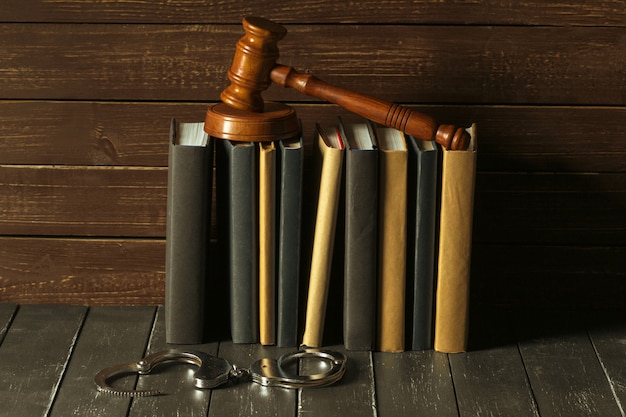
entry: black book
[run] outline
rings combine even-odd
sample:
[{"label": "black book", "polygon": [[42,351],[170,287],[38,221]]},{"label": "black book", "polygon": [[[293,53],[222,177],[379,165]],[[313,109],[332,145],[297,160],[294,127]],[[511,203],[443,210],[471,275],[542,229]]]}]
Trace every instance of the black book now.
[{"label": "black book", "polygon": [[375,345],[377,266],[377,254],[378,238],[377,234],[378,216],[378,152],[375,136],[370,122],[364,121],[360,123],[340,124],[346,145],[345,190],[345,232],[343,337],[346,350],[373,350]]},{"label": "black book", "polygon": [[185,344],[195,344],[202,343],[204,339],[205,315],[205,293],[208,277],[208,271],[212,190],[213,154],[213,141],[203,131],[204,123],[177,123],[172,119],[168,161],[168,180],[166,234],[166,282],[165,291],[166,343]]},{"label": "black book", "polygon": [[304,150],[302,138],[279,141],[278,191],[277,195],[278,205],[278,248],[277,271],[277,345],[281,347],[297,347],[298,341],[299,284],[301,271],[300,266],[302,219],[303,163]]},{"label": "black book", "polygon": [[251,142],[240,142],[216,139],[217,161],[217,175],[218,245],[221,250],[220,259],[222,263],[222,271],[230,280],[230,313],[231,335],[233,343],[257,343],[259,339],[259,295],[258,200],[258,146]]}]

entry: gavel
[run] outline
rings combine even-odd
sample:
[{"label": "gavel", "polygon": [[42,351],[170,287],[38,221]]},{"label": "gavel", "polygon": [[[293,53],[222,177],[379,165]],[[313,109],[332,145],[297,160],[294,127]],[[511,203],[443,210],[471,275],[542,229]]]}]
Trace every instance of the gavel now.
[{"label": "gavel", "polygon": [[466,149],[470,141],[470,136],[465,129],[447,124],[439,124],[433,117],[403,106],[327,83],[312,75],[299,73],[294,68],[276,63],[279,57],[278,42],[288,33],[283,26],[269,20],[257,17],[247,17],[242,20],[245,34],[237,43],[236,50],[228,76],[231,83],[220,95],[222,102],[208,109],[204,131],[215,137],[244,141],[260,141],[284,139],[295,136],[300,129],[294,110],[283,104],[264,101],[261,94],[273,82],[279,86],[292,88],[304,94],[336,104],[351,112],[377,123],[400,130],[418,139],[437,142],[447,149],[455,150]]}]

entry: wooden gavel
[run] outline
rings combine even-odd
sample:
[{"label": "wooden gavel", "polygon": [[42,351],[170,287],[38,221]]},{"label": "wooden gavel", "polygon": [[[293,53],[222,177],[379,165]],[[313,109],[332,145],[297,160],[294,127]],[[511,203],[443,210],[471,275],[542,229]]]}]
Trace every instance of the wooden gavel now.
[{"label": "wooden gavel", "polygon": [[[377,123],[397,129],[422,140],[434,140],[448,150],[466,149],[470,141],[470,136],[465,129],[445,124],[440,124],[432,117],[397,104],[329,84],[310,74],[301,74],[291,67],[275,63],[279,56],[277,44],[287,33],[284,27],[271,21],[257,17],[246,17],[243,21],[243,26],[246,33],[238,42],[228,77],[231,83],[221,94],[222,104],[210,107],[205,124],[205,129],[209,134],[227,139],[250,140],[258,140],[266,135],[277,137],[290,135],[297,126],[295,112],[286,106],[271,102],[265,102],[260,94],[273,82],[284,87],[290,87],[307,95],[319,98],[338,105],[345,109]],[[256,133],[261,130],[265,131],[259,137]]]}]

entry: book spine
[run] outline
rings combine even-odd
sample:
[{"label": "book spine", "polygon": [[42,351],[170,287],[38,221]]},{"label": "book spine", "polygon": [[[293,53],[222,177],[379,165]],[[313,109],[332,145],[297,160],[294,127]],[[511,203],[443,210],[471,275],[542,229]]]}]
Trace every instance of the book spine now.
[{"label": "book spine", "polygon": [[345,348],[351,350],[370,350],[374,349],[376,314],[377,258],[378,194],[378,165],[377,150],[347,150],[346,155],[345,229],[344,315],[343,322],[343,333]]},{"label": "book spine", "polygon": [[[165,293],[166,343],[187,344],[203,343],[205,320],[205,288],[208,279],[209,229],[212,194],[213,144],[211,139],[206,146],[179,146],[170,141],[168,163],[167,217],[166,224],[166,278]],[[175,133],[175,124],[172,129]]]},{"label": "book spine", "polygon": [[222,140],[218,141],[223,149],[223,160],[217,168],[226,171],[219,174],[223,183],[218,183],[218,187],[225,187],[224,192],[219,192],[225,206],[219,212],[224,217],[217,220],[226,224],[226,234],[220,244],[228,246],[228,263],[227,268],[230,279],[230,305],[231,335],[234,343],[255,343],[259,341],[258,268],[258,158],[257,147],[252,143],[236,142]]},{"label": "book spine", "polygon": [[315,225],[307,301],[305,321],[305,329],[302,344],[311,347],[320,347],[322,343],[326,310],[334,247],[337,214],[341,189],[343,158],[343,150],[325,146],[320,139],[318,147],[322,155],[322,162],[317,210],[315,217]]},{"label": "book spine", "polygon": [[405,338],[405,313],[406,257],[406,220],[407,170],[407,151],[390,151],[381,149],[380,153],[379,214],[379,265],[378,298],[378,326],[377,343],[379,351],[390,352],[399,352],[404,350]]},{"label": "book spine", "polygon": [[472,131],[472,142],[468,151],[450,151],[444,150],[442,166],[442,185],[438,271],[438,278],[436,296],[435,331],[434,349],[441,352],[453,353],[466,351],[469,325],[469,293],[475,177],[476,168],[475,133]]},{"label": "book spine", "polygon": [[301,237],[303,174],[303,145],[301,137],[295,147],[287,146],[284,141],[279,141],[279,164],[278,173],[280,177],[278,195],[279,207],[278,224],[277,299],[277,345],[281,347],[295,347],[298,342],[298,323]]},{"label": "book spine", "polygon": [[261,345],[274,345],[276,341],[275,333],[276,327],[276,297],[275,293],[276,287],[276,241],[275,237],[276,229],[275,223],[276,219],[276,197],[276,150],[273,142],[259,143],[259,316],[260,320],[259,327]]},{"label": "book spine", "polygon": [[412,308],[411,349],[416,350],[432,349],[433,339],[435,266],[438,196],[438,153],[436,149],[428,150],[420,150],[412,137],[409,143],[409,174],[407,260],[407,286],[412,286],[409,296],[412,296]]}]

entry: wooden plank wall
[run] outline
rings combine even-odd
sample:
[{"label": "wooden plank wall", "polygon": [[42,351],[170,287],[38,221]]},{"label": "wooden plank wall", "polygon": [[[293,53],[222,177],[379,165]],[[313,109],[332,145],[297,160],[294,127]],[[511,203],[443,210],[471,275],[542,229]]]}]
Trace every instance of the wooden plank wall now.
[{"label": "wooden plank wall", "polygon": [[[123,1],[3,0],[0,4],[0,302],[93,304],[163,304],[168,128],[172,115],[183,121],[202,121],[208,106],[219,99],[237,40],[242,34],[241,17],[256,14],[285,24],[290,32],[280,44],[281,62],[315,74],[326,81],[408,105],[436,116],[443,122],[479,125],[479,147],[471,304],[579,308],[622,307],[626,294],[626,44],[626,12],[621,1],[502,1],[462,2],[449,0],[359,1],[346,2],[309,0],[288,3],[274,0],[209,2],[197,0]],[[315,121],[332,122],[341,109],[275,86],[266,91],[265,98],[294,104],[304,124],[305,139],[310,142]]]}]

